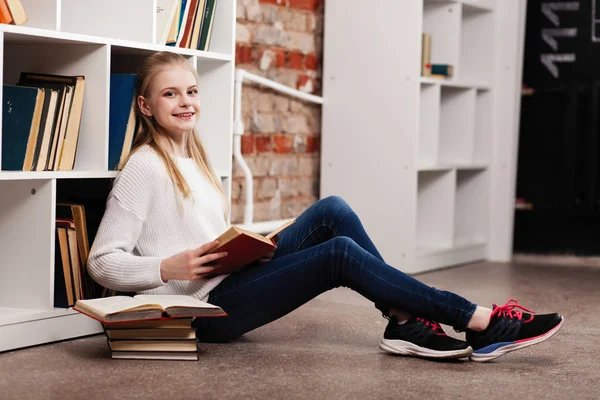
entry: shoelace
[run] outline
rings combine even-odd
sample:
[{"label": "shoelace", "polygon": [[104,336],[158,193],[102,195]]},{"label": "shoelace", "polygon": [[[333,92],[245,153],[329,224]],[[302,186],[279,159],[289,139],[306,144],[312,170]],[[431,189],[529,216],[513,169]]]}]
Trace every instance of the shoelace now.
[{"label": "shoelace", "polygon": [[440,325],[432,321],[427,320],[423,318],[417,318],[415,319],[419,321],[425,323],[426,326],[430,326],[434,332],[435,331],[437,334],[441,334],[446,335]]},{"label": "shoelace", "polygon": [[511,298],[502,306],[493,305],[493,310],[492,314],[490,318],[492,318],[496,315],[499,317],[505,316],[511,319],[515,318],[522,321],[523,315],[523,311],[518,311],[514,308],[519,308],[527,312],[532,314],[530,318],[524,322],[529,322],[534,318],[533,315],[534,312],[525,307],[520,305],[516,299]]}]

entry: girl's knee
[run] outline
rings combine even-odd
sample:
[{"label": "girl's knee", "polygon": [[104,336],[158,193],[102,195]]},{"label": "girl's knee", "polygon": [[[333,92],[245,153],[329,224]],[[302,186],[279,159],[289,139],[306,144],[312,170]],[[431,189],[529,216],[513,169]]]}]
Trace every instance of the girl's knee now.
[{"label": "girl's knee", "polygon": [[335,210],[342,208],[348,205],[346,201],[341,197],[332,195],[334,196],[328,196],[319,201],[328,208]]},{"label": "girl's knee", "polygon": [[331,244],[334,250],[344,254],[348,254],[359,249],[361,249],[355,241],[349,237],[345,236],[338,236],[330,240]]}]

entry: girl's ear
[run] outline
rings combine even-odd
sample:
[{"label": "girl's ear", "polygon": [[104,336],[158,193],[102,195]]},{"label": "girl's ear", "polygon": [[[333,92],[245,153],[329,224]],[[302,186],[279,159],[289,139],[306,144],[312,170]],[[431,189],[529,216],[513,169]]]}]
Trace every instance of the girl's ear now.
[{"label": "girl's ear", "polygon": [[144,97],[140,95],[137,100],[138,104],[139,107],[141,112],[148,117],[152,117],[152,113],[145,98]]}]

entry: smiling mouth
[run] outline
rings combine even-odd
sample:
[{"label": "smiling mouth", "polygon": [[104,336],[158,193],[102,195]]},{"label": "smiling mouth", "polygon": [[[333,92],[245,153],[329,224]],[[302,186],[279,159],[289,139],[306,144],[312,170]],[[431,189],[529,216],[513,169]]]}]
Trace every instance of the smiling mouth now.
[{"label": "smiling mouth", "polygon": [[186,113],[173,114],[173,116],[178,117],[185,118],[190,117],[194,115],[194,113],[190,112]]}]

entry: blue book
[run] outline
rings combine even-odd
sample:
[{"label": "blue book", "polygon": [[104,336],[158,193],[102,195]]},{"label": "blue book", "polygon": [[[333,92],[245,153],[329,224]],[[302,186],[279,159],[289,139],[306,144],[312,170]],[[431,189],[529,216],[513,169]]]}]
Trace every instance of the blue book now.
[{"label": "blue book", "polygon": [[38,88],[3,85],[2,150],[1,169],[14,171],[31,170],[34,159],[34,155],[44,100],[44,95],[42,90]]},{"label": "blue book", "polygon": [[[130,115],[132,109],[135,86],[136,75],[132,74],[111,74],[110,83],[109,129],[109,146],[108,169],[115,170],[119,163],[124,146],[128,145],[130,150],[131,145],[130,141],[126,145],[125,141]],[[135,129],[130,126],[129,129]]]}]

